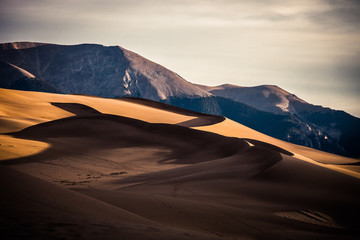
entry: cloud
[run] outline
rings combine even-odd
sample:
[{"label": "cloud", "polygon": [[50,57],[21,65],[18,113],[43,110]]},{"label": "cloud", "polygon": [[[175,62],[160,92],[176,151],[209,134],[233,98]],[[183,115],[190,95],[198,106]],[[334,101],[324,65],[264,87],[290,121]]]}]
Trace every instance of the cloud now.
[{"label": "cloud", "polygon": [[359,32],[360,30],[360,1],[342,0],[329,0],[325,2],[332,8],[322,11],[314,12],[310,12],[305,15],[313,22],[322,26],[327,30],[334,30],[344,32],[354,31]]}]

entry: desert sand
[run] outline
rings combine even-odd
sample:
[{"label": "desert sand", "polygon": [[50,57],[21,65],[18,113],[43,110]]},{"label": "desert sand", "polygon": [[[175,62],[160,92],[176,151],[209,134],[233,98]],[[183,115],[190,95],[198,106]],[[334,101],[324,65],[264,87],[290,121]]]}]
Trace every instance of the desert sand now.
[{"label": "desert sand", "polygon": [[87,96],[52,94],[0,89],[0,177],[1,201],[0,230],[5,239],[330,239],[358,239],[360,235],[359,204],[360,197],[359,160],[343,157],[288,143],[269,137],[223,117],[201,114],[150,101],[138,99],[109,99]]}]

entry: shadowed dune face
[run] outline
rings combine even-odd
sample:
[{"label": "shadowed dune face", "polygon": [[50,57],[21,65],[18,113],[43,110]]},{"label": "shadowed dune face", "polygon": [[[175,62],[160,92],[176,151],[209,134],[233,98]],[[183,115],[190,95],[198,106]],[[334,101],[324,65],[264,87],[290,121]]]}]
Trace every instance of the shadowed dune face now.
[{"label": "shadowed dune face", "polygon": [[[92,152],[125,148],[152,148],[165,149],[168,153],[166,157],[158,161],[159,164],[192,164],[236,156],[240,159],[244,159],[245,164],[250,164],[256,161],[245,161],[246,157],[241,157],[241,154],[258,156],[257,159],[262,159],[261,156],[267,155],[268,159],[273,159],[272,165],[281,159],[280,153],[269,148],[270,144],[260,147],[250,147],[246,141],[241,139],[225,137],[217,134],[190,129],[185,127],[167,124],[152,124],[138,120],[117,116],[98,113],[94,116],[92,110],[88,111],[89,115],[78,115],[84,114],[84,107],[81,107],[81,111],[72,111],[78,116],[66,118],[36,125],[11,135],[18,138],[30,139],[47,142],[51,145],[50,149],[35,158],[42,159],[42,155],[46,155],[52,152],[52,149],[77,147],[80,151],[89,154]],[[12,160],[11,164],[18,162],[23,162],[27,160]],[[263,168],[256,171],[263,171]],[[76,108],[80,107],[76,104]]]},{"label": "shadowed dune face", "polygon": [[[151,147],[168,148],[172,153],[168,159],[159,160],[159,163],[166,163],[170,161],[173,163],[195,163],[203,161],[204,158],[196,156],[206,153],[209,157],[205,160],[211,160],[220,157],[227,157],[237,153],[249,146],[245,141],[235,138],[224,137],[217,134],[190,129],[185,127],[167,124],[152,124],[139,120],[107,114],[103,114],[95,109],[85,105],[76,103],[50,103],[53,105],[70,112],[76,115],[76,117],[71,117],[48,122],[36,125],[23,130],[12,135],[18,137],[42,140],[50,143],[56,147],[56,139],[69,138],[83,138],[86,143],[93,141],[93,146],[92,150],[96,150],[97,146],[100,148],[108,147],[108,148],[135,147]],[[205,123],[201,118],[204,117],[208,119],[212,118],[217,119],[217,116],[199,114],[198,119],[193,119]],[[188,114],[196,115],[196,113],[184,110]],[[82,142],[76,140],[71,142]],[[88,148],[84,145],[84,149]]]},{"label": "shadowed dune face", "polygon": [[[104,161],[111,161],[109,165],[118,167],[118,171],[112,172],[107,171],[100,173],[103,175],[118,175],[126,173],[127,181],[133,181],[132,177],[136,179],[142,179],[142,174],[170,169],[176,169],[182,165],[189,165],[190,173],[200,173],[199,177],[194,175],[189,179],[204,179],[233,177],[240,178],[248,178],[260,174],[281,160],[281,152],[291,154],[286,151],[273,145],[256,141],[250,146],[248,142],[253,140],[227,137],[212,133],[195,130],[185,127],[168,124],[153,124],[134,119],[112,115],[102,114],[96,110],[85,105],[69,103],[51,103],[56,106],[71,112],[78,116],[51,121],[33,126],[10,135],[18,138],[35,140],[45,142],[52,147],[36,156],[7,161],[8,164],[32,164],[32,159],[36,159],[36,164],[58,161],[65,162],[70,165],[74,165],[73,160],[63,159],[66,157],[71,159],[76,158],[82,159],[86,156],[96,156]],[[137,168],[134,172],[134,163],[129,163],[129,156],[135,152],[142,152],[138,155],[135,154],[135,158],[146,158],[139,161],[148,169]],[[147,180],[158,177],[156,173],[146,177]],[[91,183],[94,179],[89,180],[77,181],[83,183]],[[186,169],[178,172],[178,174],[185,176]],[[99,182],[98,175],[95,179]],[[60,182],[65,180],[55,180]]]},{"label": "shadowed dune face", "polygon": [[118,207],[55,185],[51,183],[26,175],[7,167],[0,166],[0,178],[1,182],[11,180],[10,184],[1,184],[0,189],[2,196],[0,199],[0,209],[1,213],[0,222],[0,231],[2,239],[105,239],[129,239],[140,240],[147,239],[151,240],[164,239],[169,239],[180,240],[187,239],[218,240],[222,238],[203,233],[200,234],[193,231],[170,228],[134,214]]}]

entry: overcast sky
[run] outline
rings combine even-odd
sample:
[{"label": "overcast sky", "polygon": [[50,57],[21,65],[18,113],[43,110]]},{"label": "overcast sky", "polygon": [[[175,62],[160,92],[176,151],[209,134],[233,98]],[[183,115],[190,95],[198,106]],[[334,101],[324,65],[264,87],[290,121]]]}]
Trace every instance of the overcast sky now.
[{"label": "overcast sky", "polygon": [[244,86],[271,84],[277,85],[309,102],[343,110],[360,117],[360,0],[302,0],[298,1],[278,0],[111,0],[0,0],[0,42],[27,41],[49,42],[64,44],[95,43],[107,45],[118,45],[135,52],[176,72],[190,82],[209,85],[217,85],[228,83]]}]

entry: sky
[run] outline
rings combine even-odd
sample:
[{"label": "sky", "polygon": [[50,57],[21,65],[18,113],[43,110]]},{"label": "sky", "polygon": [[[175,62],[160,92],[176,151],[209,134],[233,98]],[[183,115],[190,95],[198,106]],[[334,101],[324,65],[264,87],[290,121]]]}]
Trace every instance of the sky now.
[{"label": "sky", "polygon": [[0,0],[0,42],[27,41],[45,42],[65,44],[96,43],[106,45],[118,45],[135,52],[177,73],[189,82],[213,86],[228,83],[243,86],[253,86],[267,84],[277,85],[286,90],[311,103],[345,111],[360,118],[360,0],[242,0],[60,0]]}]

